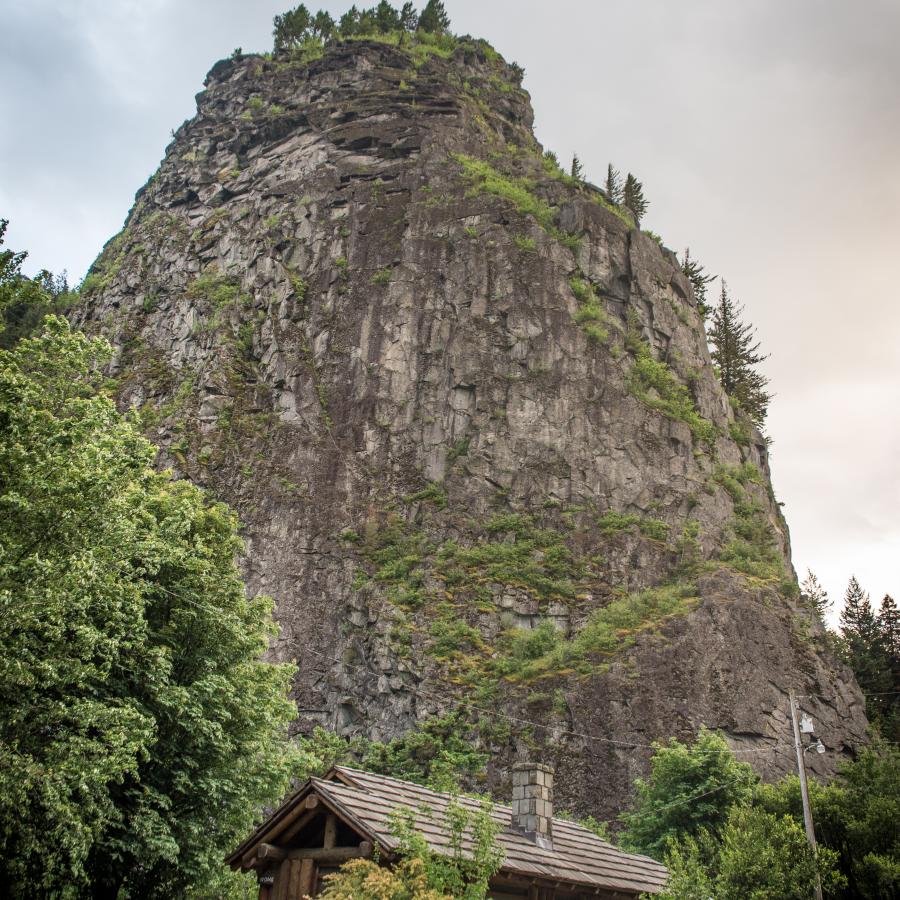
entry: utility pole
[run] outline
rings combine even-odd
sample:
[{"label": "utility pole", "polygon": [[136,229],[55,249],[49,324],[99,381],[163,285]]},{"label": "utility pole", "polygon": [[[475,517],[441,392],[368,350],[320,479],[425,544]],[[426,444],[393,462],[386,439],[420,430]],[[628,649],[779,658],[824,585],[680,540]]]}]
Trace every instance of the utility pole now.
[{"label": "utility pole", "polygon": [[[805,751],[802,744],[797,714],[797,702],[793,689],[789,695],[794,739],[796,754],[806,835],[817,865],[817,845],[809,798],[804,756]],[[816,871],[815,894],[816,900],[824,900],[818,870]]]}]

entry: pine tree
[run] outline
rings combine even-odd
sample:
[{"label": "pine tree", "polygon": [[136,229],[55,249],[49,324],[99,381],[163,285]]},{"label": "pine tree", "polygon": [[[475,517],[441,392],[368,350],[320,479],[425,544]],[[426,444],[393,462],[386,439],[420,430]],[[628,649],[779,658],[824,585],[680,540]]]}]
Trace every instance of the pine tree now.
[{"label": "pine tree", "polygon": [[443,33],[449,30],[450,24],[450,19],[444,7],[442,0],[429,0],[419,17],[418,26],[422,31],[433,33]]},{"label": "pine tree", "polygon": [[400,13],[400,25],[402,29],[413,32],[417,29],[418,17],[413,2],[405,2]]},{"label": "pine tree", "polygon": [[882,600],[877,618],[877,626],[881,643],[886,653],[895,667],[900,665],[900,614],[896,603],[890,594],[886,594]]},{"label": "pine tree", "polygon": [[577,154],[573,154],[570,172],[571,177],[579,181],[584,181],[584,171],[583,166]]},{"label": "pine tree", "polygon": [[316,13],[313,22],[312,29],[314,33],[324,41],[330,40],[334,35],[337,27],[336,23],[330,14],[327,11],[321,10]]},{"label": "pine tree", "polygon": [[886,594],[882,600],[876,620],[879,671],[878,688],[869,699],[869,706],[874,706],[877,711],[877,720],[886,739],[895,743],[900,742],[900,614],[896,603],[890,595]]},{"label": "pine tree", "polygon": [[621,205],[623,198],[621,179],[620,173],[613,167],[612,163],[608,163],[608,167],[605,188],[608,198],[613,203]]},{"label": "pine tree", "polygon": [[340,17],[338,29],[342,36],[352,36],[358,32],[360,19],[360,12],[354,4]]},{"label": "pine tree", "polygon": [[313,20],[307,8],[302,3],[296,8],[285,13],[274,17],[273,24],[274,45],[276,50],[290,49],[301,44],[309,36]]},{"label": "pine tree", "polygon": [[759,354],[760,343],[754,340],[754,326],[741,322],[743,307],[739,305],[729,296],[727,285],[723,280],[719,302],[712,313],[712,326],[708,335],[713,347],[711,355],[718,370],[719,379],[725,391],[749,417],[758,428],[762,427],[772,395],[765,390],[769,380],[754,368],[768,357]]},{"label": "pine tree", "polygon": [[396,9],[386,0],[380,0],[374,15],[376,26],[379,33],[385,34],[400,30],[400,16]]},{"label": "pine tree", "polygon": [[626,178],[623,193],[623,203],[631,211],[634,216],[635,221],[638,225],[645,214],[649,205],[644,196],[642,183],[636,179],[633,174],[629,172]]},{"label": "pine tree", "polygon": [[712,309],[707,302],[707,286],[715,280],[717,276],[711,274],[707,274],[704,266],[690,257],[690,250],[685,248],[682,270],[691,282],[697,307],[704,320],[709,319]]},{"label": "pine tree", "polygon": [[827,592],[811,569],[808,569],[806,577],[801,585],[801,593],[811,608],[815,610],[820,619],[824,620],[826,615],[832,607],[833,603],[829,597]]}]

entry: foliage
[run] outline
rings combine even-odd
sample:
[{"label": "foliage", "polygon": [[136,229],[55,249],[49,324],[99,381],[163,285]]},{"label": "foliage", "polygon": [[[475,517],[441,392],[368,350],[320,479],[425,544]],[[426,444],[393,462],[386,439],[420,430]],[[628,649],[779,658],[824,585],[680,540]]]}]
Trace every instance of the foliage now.
[{"label": "foliage", "polygon": [[[416,828],[416,814],[408,808],[395,809],[391,817],[391,830],[399,842],[397,853],[399,859],[395,869],[386,873],[373,861],[351,861],[327,879],[328,886],[322,897],[334,900],[448,900],[482,900],[487,896],[489,881],[502,865],[503,854],[496,841],[499,825],[491,818],[492,804],[484,799],[479,809],[473,810],[453,796],[445,809],[447,846],[444,854],[431,851],[424,837]],[[422,810],[421,814],[430,818],[429,810]]]},{"label": "foliage", "polygon": [[866,710],[870,721],[878,727],[886,739],[900,741],[900,647],[900,628],[896,603],[889,594],[883,598],[878,614],[874,612],[868,595],[853,576],[850,581],[845,593],[840,619],[843,655],[852,669],[866,697]]},{"label": "foliage", "polygon": [[587,673],[634,644],[639,634],[658,628],[672,617],[685,614],[696,605],[696,590],[693,584],[673,584],[650,589],[618,598],[591,613],[582,627],[570,640],[566,640],[551,622],[545,622],[533,629],[513,629],[506,634],[502,648],[505,652],[493,660],[493,672],[507,679],[525,682],[574,670]]},{"label": "foliage", "polygon": [[723,737],[703,727],[693,745],[687,745],[673,739],[668,744],[656,743],[648,779],[639,779],[635,782],[636,796],[633,808],[622,816],[625,827],[620,837],[623,846],[662,860],[670,840],[682,840],[686,837],[700,838],[704,832],[718,839],[725,828],[731,805],[748,801],[758,778],[749,765],[736,761]]},{"label": "foliage", "polygon": [[570,171],[571,178],[578,182],[584,182],[584,168],[577,154],[574,154],[572,160]]},{"label": "foliage", "polygon": [[371,743],[363,757],[363,766],[367,770],[418,783],[440,791],[460,790],[462,781],[484,776],[488,755],[474,749],[468,735],[468,721],[460,709],[441,717],[434,717],[425,721],[416,729],[404,736],[386,743]]},{"label": "foliage", "polygon": [[199,489],[152,470],[154,450],[101,392],[100,365],[111,353],[107,343],[72,332],[64,321],[48,316],[42,334],[0,354],[0,692],[0,828],[4,837],[3,882],[29,894],[79,888],[144,896],[172,896],[216,876],[222,850],[245,833],[258,809],[282,796],[291,763],[285,728],[294,711],[286,692],[293,670],[261,661],[271,631],[269,599],[247,598],[234,560],[241,547],[235,519],[223,505],[210,503]]},{"label": "foliage", "polygon": [[419,16],[418,25],[419,29],[431,33],[442,33],[448,31],[450,26],[450,19],[444,7],[442,0],[429,0]]},{"label": "foliage", "polygon": [[697,307],[705,322],[713,310],[707,302],[707,293],[708,285],[714,281],[717,276],[707,273],[704,266],[690,256],[690,251],[688,247],[684,253],[684,258],[682,264],[682,271],[689,280],[692,286]]},{"label": "foliage", "polygon": [[620,174],[614,167],[612,163],[609,163],[605,185],[605,191],[610,202],[618,205],[623,202],[623,191]]},{"label": "foliage", "polygon": [[483,777],[486,769],[487,755],[474,749],[469,738],[470,727],[463,711],[457,710],[443,716],[426,719],[405,735],[385,743],[370,741],[361,737],[347,738],[317,726],[310,735],[298,739],[293,774],[295,779],[301,782],[312,776],[320,777],[336,765],[360,766],[369,771],[418,783],[436,790],[459,790],[462,784]]},{"label": "foliage", "polygon": [[813,894],[818,869],[824,887],[829,892],[840,885],[841,879],[835,868],[835,855],[826,848],[820,850],[817,862],[807,841],[802,824],[790,816],[775,816],[757,807],[737,805],[731,811],[722,838],[720,853],[712,868],[716,871],[714,895],[723,900],[743,900],[748,897],[757,900],[808,900]]},{"label": "foliage", "polygon": [[579,303],[579,307],[574,317],[576,324],[580,325],[589,338],[598,342],[605,342],[609,337],[609,327],[612,322],[603,305],[602,299],[598,297],[592,284],[586,279],[577,276],[570,279],[570,286]]},{"label": "foliage", "polygon": [[627,175],[622,193],[622,201],[625,207],[631,211],[634,217],[635,221],[638,225],[645,214],[649,205],[644,196],[642,183],[630,172]]},{"label": "foliage", "polygon": [[829,597],[827,592],[811,569],[807,569],[807,574],[801,585],[801,596],[804,601],[817,615],[820,621],[824,621],[826,615],[834,604]]},{"label": "foliage", "polygon": [[687,387],[679,381],[665,362],[656,360],[649,345],[632,326],[626,337],[626,344],[634,357],[634,363],[629,374],[628,383],[632,394],[645,405],[671,419],[684,422],[690,429],[695,440],[711,446],[715,443],[716,431],[712,423],[700,415]]},{"label": "foliage", "polygon": [[376,7],[359,9],[354,5],[336,22],[327,11],[321,10],[313,15],[304,4],[273,18],[274,48],[278,51],[290,51],[305,61],[320,54],[325,43],[338,38],[386,38],[399,45],[406,34],[419,32],[419,36],[442,37],[449,34],[450,21],[443,4],[440,0],[429,0],[421,14],[417,16],[413,3],[407,2],[399,11],[386,0],[381,0]]},{"label": "foliage", "polygon": [[[9,349],[21,339],[34,333],[45,315],[68,306],[77,298],[69,289],[65,273],[55,276],[43,269],[33,278],[26,277],[21,271],[28,254],[23,251],[18,252],[8,249],[0,250],[0,349]],[[0,219],[0,247],[2,247],[9,220]]]},{"label": "foliage", "polygon": [[325,877],[325,889],[320,896],[325,900],[452,900],[451,896],[439,892],[430,887],[426,862],[421,857],[402,858],[394,868],[388,868],[368,859],[354,859],[344,864],[338,872]]},{"label": "foliage", "polygon": [[712,313],[712,325],[709,332],[709,339],[713,346],[711,355],[720,381],[726,393],[734,399],[757,427],[761,428],[765,420],[772,395],[765,390],[769,380],[755,368],[768,357],[759,354],[760,343],[754,340],[754,326],[741,322],[743,307],[734,302],[728,292],[726,284],[723,280],[719,301]]},{"label": "foliage", "polygon": [[[838,899],[895,897],[900,887],[900,836],[895,826],[900,813],[900,751],[891,744],[862,750],[856,760],[844,766],[835,782],[824,785],[813,779],[808,783],[819,848],[815,861],[805,837],[798,777],[792,775],[775,784],[759,784],[747,765],[736,762],[722,739],[704,731],[690,749],[677,744],[675,757],[663,744],[653,757],[649,782],[638,782],[637,808],[626,816],[625,842],[633,848],[663,855],[671,875],[663,900],[738,900],[743,897],[804,899],[812,896],[817,867],[826,897]],[[709,783],[703,806],[689,799]],[[703,742],[715,740],[710,754],[701,753]],[[719,771],[704,781],[706,764]],[[632,831],[639,824],[637,841]],[[652,787],[652,803],[647,802]]]}]

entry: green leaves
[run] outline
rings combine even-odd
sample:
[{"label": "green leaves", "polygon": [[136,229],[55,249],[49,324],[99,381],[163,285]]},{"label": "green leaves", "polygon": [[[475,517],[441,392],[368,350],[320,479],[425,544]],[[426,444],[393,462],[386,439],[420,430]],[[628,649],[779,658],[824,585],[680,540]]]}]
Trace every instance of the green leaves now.
[{"label": "green leaves", "polygon": [[0,826],[5,848],[1,878],[27,894],[37,887],[50,891],[64,885],[175,895],[219,870],[221,850],[246,832],[257,809],[280,798],[292,763],[284,733],[294,710],[286,696],[292,669],[261,661],[271,628],[267,598],[247,598],[234,559],[241,548],[235,516],[194,487],[151,469],[155,451],[101,392],[101,365],[110,355],[109,345],[72,331],[64,321],[49,317],[40,337],[21,341],[13,352],[0,352],[0,798]]}]

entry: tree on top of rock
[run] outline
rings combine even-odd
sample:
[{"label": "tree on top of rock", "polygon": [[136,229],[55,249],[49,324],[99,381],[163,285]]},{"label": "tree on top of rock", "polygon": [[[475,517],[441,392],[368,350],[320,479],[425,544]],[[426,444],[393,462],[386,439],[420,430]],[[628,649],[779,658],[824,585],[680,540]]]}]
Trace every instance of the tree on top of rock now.
[{"label": "tree on top of rock", "polygon": [[375,10],[374,18],[378,31],[382,33],[386,33],[399,30],[401,26],[401,19],[400,15],[394,7],[386,0],[381,0]]},{"label": "tree on top of rock", "polygon": [[623,192],[623,201],[625,206],[633,213],[636,223],[639,224],[646,212],[649,204],[644,196],[642,183],[630,172],[627,175]]},{"label": "tree on top of rock", "polygon": [[708,335],[713,347],[711,354],[721,383],[726,393],[750,418],[757,427],[762,427],[772,395],[765,390],[769,380],[755,368],[768,357],[759,353],[760,343],[755,340],[754,327],[741,321],[742,308],[731,297],[723,280],[719,302],[712,313],[712,326]]},{"label": "tree on top of rock", "polygon": [[621,179],[619,172],[613,167],[612,163],[608,163],[608,168],[605,189],[609,200],[616,204],[621,204],[623,197]]},{"label": "tree on top of rock", "polygon": [[438,33],[443,33],[449,30],[450,24],[450,19],[441,0],[429,0],[419,17],[418,23],[418,27],[425,32]]},{"label": "tree on top of rock", "polygon": [[704,319],[708,319],[712,309],[707,302],[707,286],[715,280],[717,276],[706,273],[705,267],[696,260],[691,258],[689,248],[685,248],[682,271],[691,282],[697,307]]},{"label": "tree on top of rock", "polygon": [[579,181],[584,181],[584,168],[577,154],[573,154],[570,172],[571,177]]},{"label": "tree on top of rock", "polygon": [[276,50],[290,49],[301,44],[310,36],[313,23],[313,18],[304,4],[301,4],[294,9],[274,17],[273,24],[274,43]]}]

